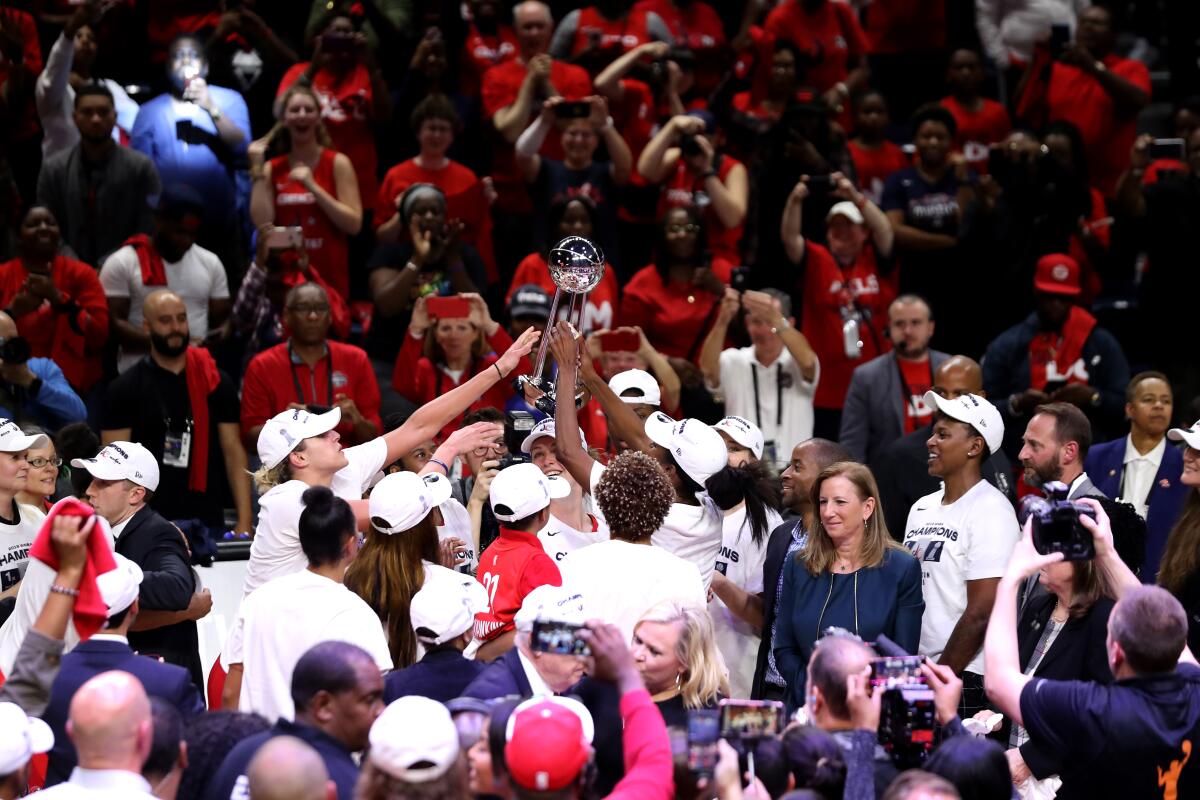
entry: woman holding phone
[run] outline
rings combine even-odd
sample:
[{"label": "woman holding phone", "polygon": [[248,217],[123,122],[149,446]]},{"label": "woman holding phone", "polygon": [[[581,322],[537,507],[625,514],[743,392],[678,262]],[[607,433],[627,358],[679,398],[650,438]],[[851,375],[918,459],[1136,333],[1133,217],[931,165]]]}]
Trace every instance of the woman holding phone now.
[{"label": "woman holding phone", "polygon": [[[502,326],[492,320],[486,304],[478,294],[461,294],[449,297],[428,296],[419,298],[414,305],[412,318],[395,364],[392,385],[402,396],[419,405],[429,402],[477,374],[496,367],[497,357],[512,345],[512,340]],[[465,411],[488,407],[503,408],[513,393],[509,379],[498,382],[473,402]],[[459,427],[461,414],[444,425],[439,438],[443,439]],[[523,359],[516,372],[522,374],[530,371],[529,359]]]}]

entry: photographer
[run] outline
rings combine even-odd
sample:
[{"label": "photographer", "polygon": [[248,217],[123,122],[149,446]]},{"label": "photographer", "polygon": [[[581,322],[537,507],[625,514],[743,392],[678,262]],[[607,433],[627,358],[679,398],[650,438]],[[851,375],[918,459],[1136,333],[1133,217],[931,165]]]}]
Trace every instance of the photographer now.
[{"label": "photographer", "polygon": [[58,365],[50,358],[32,358],[29,343],[19,336],[16,324],[7,313],[0,312],[0,416],[23,423],[31,421],[48,430],[56,430],[69,423],[86,419],[85,404],[70,386]]},{"label": "photographer", "polygon": [[1144,586],[1116,553],[1108,516],[1097,501],[1087,498],[1078,501],[1090,508],[1096,519],[1080,513],[1077,523],[1091,533],[1095,567],[1118,599],[1108,623],[1107,660],[1116,682],[1108,686],[1076,681],[1064,682],[1026,676],[1020,669],[1016,614],[1018,590],[1028,576],[1062,560],[1062,553],[1041,554],[1034,548],[1031,517],[998,585],[985,644],[987,695],[1000,711],[1027,729],[1032,741],[1061,762],[1059,798],[1194,796],[1200,783],[1200,763],[1191,758],[1193,744],[1200,733],[1200,666],[1186,644],[1188,615],[1165,589]]}]

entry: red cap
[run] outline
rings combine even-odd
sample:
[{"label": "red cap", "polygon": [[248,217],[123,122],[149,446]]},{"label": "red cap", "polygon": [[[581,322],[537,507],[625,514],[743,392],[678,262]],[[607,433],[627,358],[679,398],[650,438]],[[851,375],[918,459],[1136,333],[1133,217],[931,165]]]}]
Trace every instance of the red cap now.
[{"label": "red cap", "polygon": [[575,781],[590,758],[591,753],[589,732],[590,714],[586,724],[569,698],[555,698],[539,697],[522,703],[509,718],[505,754],[506,768],[514,782],[525,789],[537,791],[552,791],[562,789]]},{"label": "red cap", "polygon": [[1034,287],[1039,291],[1055,294],[1075,296],[1081,294],[1080,279],[1080,269],[1078,264],[1070,255],[1060,254],[1050,254],[1042,257],[1037,261],[1035,276]]}]

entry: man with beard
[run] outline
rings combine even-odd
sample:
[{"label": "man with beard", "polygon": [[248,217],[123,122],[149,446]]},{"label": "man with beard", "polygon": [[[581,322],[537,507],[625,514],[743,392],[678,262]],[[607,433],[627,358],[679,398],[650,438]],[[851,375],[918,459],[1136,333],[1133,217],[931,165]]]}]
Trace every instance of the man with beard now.
[{"label": "man with beard", "polygon": [[1055,480],[1069,486],[1068,499],[1075,500],[1084,497],[1104,497],[1085,472],[1084,466],[1092,440],[1091,427],[1086,416],[1075,406],[1065,402],[1056,402],[1038,406],[1026,427],[1019,456],[1023,471],[1025,485],[1038,489]]},{"label": "man with beard", "polygon": [[123,439],[142,443],[162,465],[160,486],[149,503],[168,520],[198,519],[215,531],[223,531],[223,509],[232,505],[237,509],[236,532],[251,532],[250,480],[247,471],[247,457],[240,438],[238,399],[232,381],[218,369],[208,350],[189,346],[188,309],[180,296],[164,289],[150,295],[143,304],[143,325],[151,351],[109,385],[101,433],[103,444]]},{"label": "man with beard", "polygon": [[152,213],[150,199],[161,192],[158,174],[149,158],[133,149],[120,146],[111,136],[117,120],[113,94],[105,84],[83,84],[74,94],[74,127],[78,130],[74,146],[62,148],[44,161],[38,180],[38,202],[51,210],[60,225],[63,241],[71,246],[82,261],[94,266],[99,265],[130,236],[152,231]]},{"label": "man with beard", "polygon": [[143,324],[141,310],[150,293],[167,288],[186,303],[189,332],[197,340],[204,340],[211,331],[216,332],[229,314],[231,303],[226,272],[215,254],[196,244],[203,209],[201,197],[189,186],[174,184],[166,187],[161,196],[154,217],[154,232],[150,237],[142,234],[129,237],[122,247],[105,260],[100,272],[100,280],[107,296],[113,335],[120,346],[118,372],[129,370],[149,348],[149,336]]}]

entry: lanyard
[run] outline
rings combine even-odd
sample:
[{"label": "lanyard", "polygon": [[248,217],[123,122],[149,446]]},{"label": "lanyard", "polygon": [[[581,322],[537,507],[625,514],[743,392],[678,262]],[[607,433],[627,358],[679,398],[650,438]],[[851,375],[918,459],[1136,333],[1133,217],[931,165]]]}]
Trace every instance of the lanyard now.
[{"label": "lanyard", "polygon": [[[308,405],[297,373],[294,353],[289,339],[288,346],[289,366],[299,404]],[[333,396],[333,387],[332,376],[333,372],[332,357],[332,350],[327,347],[326,357],[329,361],[327,371],[327,400],[326,405],[332,407],[334,403]],[[314,405],[320,405],[315,384],[315,367],[310,368],[312,374],[311,381]]]},{"label": "lanyard", "polygon": [[[757,375],[757,362],[753,359],[750,364],[755,402],[755,416],[757,424],[761,430],[763,426],[762,422],[759,395],[759,387]],[[777,363],[776,367],[777,399],[776,434],[782,426],[782,402],[783,398],[782,375],[782,365]]]}]

